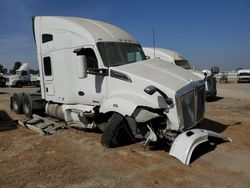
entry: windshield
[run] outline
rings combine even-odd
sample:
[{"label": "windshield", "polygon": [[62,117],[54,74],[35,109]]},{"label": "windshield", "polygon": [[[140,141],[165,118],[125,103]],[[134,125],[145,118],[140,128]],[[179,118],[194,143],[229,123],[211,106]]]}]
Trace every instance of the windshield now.
[{"label": "windshield", "polygon": [[239,73],[238,76],[250,76],[250,72],[241,72],[243,73]]},{"label": "windshield", "polygon": [[146,59],[143,51],[140,45],[136,44],[127,43],[115,42],[101,42],[97,43],[97,46],[102,58],[103,62],[106,67],[118,66],[132,63]]},{"label": "windshield", "polygon": [[191,67],[188,62],[187,60],[175,60],[175,64],[185,69],[191,69]]},{"label": "windshield", "polygon": [[21,71],[17,71],[16,74],[16,75],[21,76]]}]

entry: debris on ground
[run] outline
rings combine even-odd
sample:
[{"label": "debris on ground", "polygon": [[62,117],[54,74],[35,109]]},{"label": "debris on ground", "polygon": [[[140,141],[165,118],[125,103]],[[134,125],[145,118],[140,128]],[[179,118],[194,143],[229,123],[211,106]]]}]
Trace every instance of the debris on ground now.
[{"label": "debris on ground", "polygon": [[44,118],[38,115],[34,114],[31,119],[23,122],[19,120],[17,121],[18,125],[24,126],[25,127],[36,132],[37,132],[42,135],[51,135],[62,131],[67,127],[61,123],[60,124],[46,118]]}]

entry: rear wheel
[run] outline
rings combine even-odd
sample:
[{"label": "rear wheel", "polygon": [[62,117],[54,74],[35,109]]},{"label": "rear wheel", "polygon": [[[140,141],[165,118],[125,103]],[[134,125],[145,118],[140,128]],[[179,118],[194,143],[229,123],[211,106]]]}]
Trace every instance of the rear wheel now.
[{"label": "rear wheel", "polygon": [[32,103],[31,96],[28,94],[24,94],[23,101],[23,106],[22,104],[23,110],[23,114],[24,112],[25,116],[30,118],[31,117],[32,117],[33,112],[32,107]]},{"label": "rear wheel", "polygon": [[23,112],[22,105],[23,101],[22,103],[23,99],[23,94],[21,93],[14,93],[12,99],[12,106],[15,113],[20,114]]},{"label": "rear wheel", "polygon": [[125,118],[121,115],[117,113],[114,113],[112,116],[110,121],[107,127],[102,136],[101,142],[103,146],[104,146],[107,148],[112,148],[116,147],[130,144],[134,142],[134,137]]},{"label": "rear wheel", "polygon": [[39,81],[35,81],[35,85],[36,87],[40,87],[40,82]]},{"label": "rear wheel", "polygon": [[20,81],[19,80],[16,84],[16,87],[21,88],[23,87],[23,83]]}]

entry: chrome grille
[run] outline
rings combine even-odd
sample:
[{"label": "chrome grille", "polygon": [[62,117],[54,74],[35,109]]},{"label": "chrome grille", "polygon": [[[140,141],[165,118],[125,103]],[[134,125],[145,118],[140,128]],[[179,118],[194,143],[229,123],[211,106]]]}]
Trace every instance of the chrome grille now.
[{"label": "chrome grille", "polygon": [[180,127],[183,129],[188,129],[194,126],[203,118],[205,109],[205,86],[203,85],[199,87],[194,87],[193,90],[190,91],[180,96],[176,96],[176,100],[177,108],[178,113],[180,122]]}]

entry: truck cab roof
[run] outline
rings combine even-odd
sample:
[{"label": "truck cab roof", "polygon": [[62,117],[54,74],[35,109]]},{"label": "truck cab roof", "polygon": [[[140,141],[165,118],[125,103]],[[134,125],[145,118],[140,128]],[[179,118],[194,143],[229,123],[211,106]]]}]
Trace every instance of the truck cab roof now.
[{"label": "truck cab roof", "polygon": [[[80,38],[75,40],[69,41],[71,47],[74,46],[78,46],[84,44],[92,45],[98,42],[119,42],[134,43],[139,44],[137,40],[132,36],[128,33],[118,27],[110,24],[95,20],[76,17],[51,16],[37,16],[33,18],[33,22],[34,32],[36,40],[37,46],[44,40],[40,38],[45,34],[58,35],[55,38],[60,35],[74,35]],[[64,45],[60,44],[61,48]]]}]

